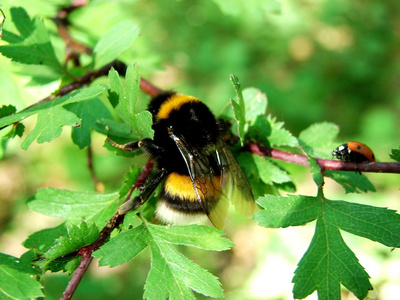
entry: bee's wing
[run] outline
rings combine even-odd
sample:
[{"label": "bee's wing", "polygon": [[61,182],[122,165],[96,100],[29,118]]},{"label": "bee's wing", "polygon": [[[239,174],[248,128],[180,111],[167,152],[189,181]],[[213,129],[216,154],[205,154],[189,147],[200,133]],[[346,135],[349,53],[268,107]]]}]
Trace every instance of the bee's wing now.
[{"label": "bee's wing", "polygon": [[216,146],[216,153],[218,166],[221,171],[221,186],[225,195],[233,204],[236,210],[246,217],[251,217],[256,209],[252,190],[247,178],[243,172],[229,148],[222,139],[218,139]]},{"label": "bee's wing", "polygon": [[221,184],[223,181],[213,169],[209,160],[211,158],[206,154],[201,152],[194,148],[189,146],[183,136],[179,136],[174,133],[172,128],[169,128],[169,136],[173,139],[179,150],[187,166],[196,196],[202,208],[214,226],[220,229],[224,227],[227,215],[229,204],[227,197],[222,192]]}]

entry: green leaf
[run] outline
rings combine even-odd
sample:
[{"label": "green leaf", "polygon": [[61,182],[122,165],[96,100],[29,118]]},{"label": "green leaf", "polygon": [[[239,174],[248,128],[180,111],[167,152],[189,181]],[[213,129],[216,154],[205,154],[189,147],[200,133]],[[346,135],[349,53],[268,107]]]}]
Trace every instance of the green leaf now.
[{"label": "green leaf", "polygon": [[378,207],[342,201],[335,201],[325,200],[325,204],[324,208],[325,214],[325,221],[331,225],[338,227],[353,234],[358,235],[383,244],[389,247],[400,247],[400,214],[396,213],[396,211]]},{"label": "green leaf", "polygon": [[[13,61],[26,64],[46,65],[58,70],[61,72],[63,68],[62,67],[56,56],[47,31],[42,20],[36,17],[31,21],[22,16],[23,12],[21,8],[19,8],[14,12],[13,21],[17,20],[16,25],[22,36],[21,37],[23,40],[13,44],[0,46],[0,53],[9,58]],[[19,16],[14,19],[15,14]]]},{"label": "green leaf", "polygon": [[[113,141],[117,143],[123,144],[132,141],[139,140],[138,136],[133,132],[131,127],[128,124],[119,122],[111,119],[100,119],[93,125],[93,129],[107,136]],[[127,153],[133,153],[131,152],[124,152]]]},{"label": "green leaf", "polygon": [[110,70],[109,75],[110,86],[109,93],[109,99],[111,103],[115,108],[118,114],[125,123],[129,124],[139,139],[149,138],[153,138],[154,132],[152,128],[152,116],[150,112],[146,111],[138,111],[137,102],[137,98],[139,90],[140,78],[139,74],[135,65],[129,65],[127,72],[126,85],[125,90],[122,86],[118,73],[113,69]]},{"label": "green leaf", "polygon": [[3,299],[35,299],[40,297],[44,297],[43,288],[40,283],[36,280],[29,274],[21,271],[10,266],[6,264],[0,264],[0,298]]},{"label": "green leaf", "polygon": [[269,142],[272,147],[279,146],[284,146],[297,147],[299,143],[298,142],[297,138],[293,136],[290,132],[283,127],[284,123],[282,122],[277,122],[275,118],[268,116],[269,122],[271,125],[271,132],[268,138]]},{"label": "green leaf", "polygon": [[140,77],[136,67],[136,65],[129,65],[127,69],[126,76],[126,85],[124,90],[121,81],[117,72],[113,69],[110,70],[109,75],[110,88],[109,91],[109,99],[112,105],[114,106],[117,113],[123,121],[128,124],[133,128],[135,128],[135,114],[137,113],[136,106],[139,89]]},{"label": "green leaf", "polygon": [[99,266],[107,266],[113,267],[124,263],[132,259],[138,255],[141,251],[147,247],[151,239],[151,236],[145,224],[141,224],[141,225],[121,233],[116,236],[109,241],[105,244],[98,250],[93,253],[94,257],[100,257]]},{"label": "green leaf", "polygon": [[317,221],[316,230],[314,236],[308,249],[299,263],[293,279],[294,286],[293,291],[293,295],[295,299],[301,299],[306,297],[317,290],[319,299],[341,299],[340,284],[344,285],[347,289],[354,293],[360,299],[364,299],[372,288],[367,274],[352,251],[348,247],[345,243],[337,227],[333,226],[326,222],[321,216]]},{"label": "green leaf", "polygon": [[139,35],[139,27],[135,25],[134,26],[130,20],[125,20],[120,22],[111,28],[109,32],[102,36],[102,37],[97,43],[94,48],[94,65],[95,69],[101,67],[117,58],[119,55],[130,47]]},{"label": "green leaf", "polygon": [[[215,297],[222,297],[223,293],[217,278],[189,260],[172,248],[171,244],[185,245],[208,250],[225,250],[231,247],[232,243],[221,236],[223,232],[213,227],[195,225],[189,226],[174,226],[170,228],[151,224],[142,224],[134,228],[121,233],[116,236],[94,253],[94,257],[100,257],[99,264],[113,266],[121,264],[133,258],[145,248],[149,245],[152,255],[152,262],[150,271],[146,282],[144,298],[149,299],[194,299],[191,289],[208,296]],[[163,285],[158,284],[161,277],[163,280]]]},{"label": "green leaf", "polygon": [[29,249],[34,249],[40,252],[46,252],[53,245],[55,240],[61,236],[66,235],[67,231],[65,223],[63,223],[55,227],[44,229],[36,232],[29,236],[22,244],[25,247]]},{"label": "green leaf", "polygon": [[249,138],[258,142],[268,147],[271,146],[270,142],[270,138],[272,131],[272,125],[267,117],[263,116],[264,115],[259,115],[253,122],[249,128],[248,132],[247,133]]},{"label": "green leaf", "polygon": [[25,127],[24,125],[20,123],[17,123],[12,126],[10,131],[4,136],[5,138],[10,139],[17,137],[15,136],[22,137],[23,133],[24,133]]},{"label": "green leaf", "polygon": [[184,226],[177,226],[167,227],[163,226],[151,225],[149,229],[154,238],[162,239],[169,243],[194,247],[207,250],[220,251],[228,250],[235,245],[227,239],[222,237],[224,232],[213,227],[207,226],[192,225]]},{"label": "green leaf", "polygon": [[390,156],[392,159],[398,161],[396,162],[400,162],[400,149],[392,149],[392,154],[391,152]]},{"label": "green leaf", "polygon": [[[6,147],[9,139],[13,139],[17,136],[21,137],[23,134],[25,127],[23,124],[19,123],[15,123],[10,129],[8,133],[2,132],[0,134],[1,135],[0,140],[0,159],[2,159],[5,153]],[[14,114],[16,110],[14,106],[10,105],[6,106],[1,106],[0,109],[0,118],[8,116]]]},{"label": "green leaf", "polygon": [[57,272],[64,271],[62,272],[67,272],[68,274],[72,274],[76,269],[78,267],[82,257],[78,255],[65,255],[67,256],[60,257],[53,259],[45,259],[41,258],[40,260],[34,262],[34,263],[37,267],[41,268],[43,272],[49,271],[54,273]]},{"label": "green leaf", "polygon": [[104,223],[105,225],[117,211],[119,206],[122,204],[123,200],[116,195],[116,196],[113,201],[111,201],[107,204],[89,219],[87,219],[91,221],[94,223],[99,227],[104,227]]},{"label": "green leaf", "polygon": [[[110,85],[110,89],[108,89],[108,97],[110,102],[115,109],[119,104],[120,100],[120,99],[124,97],[124,91],[121,80],[117,71],[112,67],[109,71],[108,76],[109,81]],[[119,113],[118,110],[117,113]]]},{"label": "green leaf", "polygon": [[88,220],[95,216],[103,209],[107,207],[114,202],[118,202],[118,193],[104,194],[100,194],[93,192],[78,192],[66,190],[62,190],[51,188],[39,189],[36,194],[28,200],[27,205],[32,210],[46,215],[60,217],[74,221],[78,221],[84,218]]},{"label": "green leaf", "polygon": [[22,41],[33,33],[35,29],[35,21],[31,20],[24,8],[20,7],[13,7],[10,9],[11,17],[12,21],[17,29],[20,35],[19,38],[21,39],[18,41]]},{"label": "green leaf", "polygon": [[337,137],[339,130],[338,126],[332,123],[324,122],[320,123],[314,124],[301,132],[299,136],[299,142],[305,152],[311,155],[321,157],[331,157],[332,149],[332,141]]},{"label": "green leaf", "polygon": [[282,169],[278,166],[271,160],[267,158],[259,156],[260,155],[252,155],[253,159],[257,168],[259,175],[262,181],[267,184],[277,183],[281,183],[290,182],[291,180],[290,176],[287,173],[287,172]]},{"label": "green leaf", "polygon": [[270,228],[276,228],[303,225],[316,219],[322,212],[322,205],[321,200],[315,197],[301,196],[289,195],[285,197],[270,195],[265,195],[264,197],[260,197],[257,202],[263,209],[257,212],[253,215],[253,219],[259,223],[259,225]]},{"label": "green leaf", "polygon": [[125,109],[131,112],[135,113],[139,112],[137,105],[138,96],[140,88],[140,77],[137,66],[135,63],[134,65],[130,65],[127,67],[126,76],[125,91],[126,97],[124,98],[124,102],[119,104],[124,106]]},{"label": "green leaf", "polygon": [[[35,265],[42,270],[43,273],[47,271],[56,272],[62,271],[72,273],[79,264],[82,256],[76,255],[67,255],[73,253],[83,247],[92,243],[97,239],[99,232],[97,227],[93,224],[89,226],[84,222],[79,224],[79,226],[71,225],[68,227],[63,223],[56,227],[42,230],[31,235],[23,244],[26,247],[34,250],[35,254],[28,262],[32,262],[33,259]],[[101,225],[104,226],[104,219]]]},{"label": "green leaf", "polygon": [[328,170],[324,172],[324,175],[334,180],[338,183],[344,188],[346,193],[355,193],[366,192],[370,191],[374,192],[376,191],[374,186],[367,177],[363,175],[356,172],[338,171],[334,171]]},{"label": "green leaf", "polygon": [[[127,97],[118,73],[112,68],[109,72],[109,79],[110,83],[109,98],[117,113],[123,121],[133,127],[133,120],[135,112],[135,107],[136,97],[132,98]],[[128,80],[127,83],[128,86]]]},{"label": "green leaf", "polygon": [[92,98],[100,94],[104,91],[105,87],[100,85],[97,85],[77,90],[66,95],[61,97],[58,97],[52,100],[41,103],[29,109],[26,109],[11,115],[0,118],[0,127],[6,126],[22,120],[43,110],[53,108],[57,106],[64,105],[81,101]]},{"label": "green leaf", "polygon": [[67,235],[60,237],[53,242],[53,246],[43,255],[48,259],[54,259],[74,252],[85,246],[89,245],[95,241],[99,235],[99,231],[97,227],[93,224],[89,226],[84,222],[83,222],[77,226],[73,225],[67,228]]},{"label": "green leaf", "polygon": [[127,195],[132,186],[134,185],[138,177],[140,172],[139,168],[135,166],[131,166],[131,168],[129,172],[124,175],[124,181],[123,185],[119,191],[119,195],[121,199],[122,198]]},{"label": "green leaf", "polygon": [[52,140],[56,138],[61,134],[63,126],[76,126],[80,124],[81,120],[74,114],[59,106],[58,106],[39,112],[38,115],[37,122],[35,127],[28,135],[21,145],[21,148],[25,150],[30,146],[32,142],[36,139],[38,143],[50,142]]},{"label": "green leaf", "polygon": [[33,275],[37,275],[38,271],[31,266],[30,262],[25,262],[15,257],[1,253],[0,254],[0,299],[30,299],[44,296],[42,285],[31,276]]},{"label": "green leaf", "polygon": [[297,139],[288,131],[283,127],[284,123],[282,122],[276,122],[276,119],[269,116],[259,115],[251,125],[248,131],[248,136],[253,139],[262,144],[268,147],[284,146],[297,147],[298,143]]},{"label": "green leaf", "polygon": [[322,186],[324,182],[324,178],[322,173],[321,168],[315,159],[311,157],[308,157],[307,161],[309,164],[311,168],[311,171],[313,175],[313,179],[316,184],[318,187],[322,187]]},{"label": "green leaf", "polygon": [[31,275],[37,275],[39,274],[38,270],[34,269],[31,265],[30,262],[27,262],[13,256],[2,253],[0,253],[0,266],[7,266],[15,270]]},{"label": "green leaf", "polygon": [[2,105],[0,108],[0,118],[6,117],[7,116],[12,115],[16,113],[16,109],[15,106],[11,105]]},{"label": "green leaf", "polygon": [[[151,269],[147,278],[145,288],[144,298],[149,299],[195,299],[191,289],[206,296],[213,297],[223,297],[223,292],[217,278],[191,261],[175,250],[168,244],[162,241],[157,240],[152,242],[150,246],[152,255],[152,260]],[[161,277],[163,280],[163,284],[158,283]]]},{"label": "green leaf", "polygon": [[267,103],[268,103],[266,95],[259,90],[259,89],[254,88],[250,87],[252,88],[247,88],[243,90],[243,98],[245,103],[246,115],[246,121],[251,122],[252,122],[257,119],[258,116],[265,116],[265,115],[267,108]]},{"label": "green leaf", "polygon": [[150,112],[148,111],[143,111],[134,115],[134,121],[133,125],[134,131],[138,136],[141,139],[148,138],[152,139],[154,136],[154,131],[151,126],[152,126],[152,116]]},{"label": "green leaf", "polygon": [[111,118],[111,114],[108,109],[103,103],[100,99],[96,98],[85,101],[74,103],[64,106],[64,108],[78,116],[82,121],[80,127],[73,127],[71,135],[74,143],[81,149],[88,147],[91,143],[91,131],[95,124],[98,120],[103,119]]},{"label": "green leaf", "polygon": [[245,110],[245,103],[244,101],[242,92],[239,81],[237,76],[231,73],[230,78],[231,82],[233,85],[235,90],[237,102],[233,99],[231,99],[231,104],[233,109],[234,115],[238,125],[238,133],[241,143],[242,147],[243,146],[244,140],[244,129],[246,121]]}]

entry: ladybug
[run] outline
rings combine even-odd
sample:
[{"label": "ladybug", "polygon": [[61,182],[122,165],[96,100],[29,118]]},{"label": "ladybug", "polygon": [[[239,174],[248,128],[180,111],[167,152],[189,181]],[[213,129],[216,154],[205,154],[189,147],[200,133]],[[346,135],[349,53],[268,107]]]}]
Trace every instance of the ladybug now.
[{"label": "ladybug", "polygon": [[358,163],[370,161],[368,162],[375,162],[376,160],[373,151],[366,145],[359,142],[348,142],[341,145],[334,150],[333,149],[332,155],[343,161],[348,161]]}]

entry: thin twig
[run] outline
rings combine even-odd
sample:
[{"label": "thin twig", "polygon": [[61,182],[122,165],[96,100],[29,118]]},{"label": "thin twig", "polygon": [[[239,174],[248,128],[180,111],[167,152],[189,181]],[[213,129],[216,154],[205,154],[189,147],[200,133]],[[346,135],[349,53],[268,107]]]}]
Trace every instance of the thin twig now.
[{"label": "thin twig", "polygon": [[[125,215],[121,215],[116,212],[108,222],[106,226],[102,229],[98,237],[95,242],[90,245],[86,246],[79,250],[78,254],[82,256],[80,263],[77,269],[74,273],[60,300],[64,300],[71,299],[91,262],[93,258],[92,253],[101,247],[109,237],[114,229],[118,227],[123,222]],[[153,163],[150,159],[146,164],[144,168],[138,177],[135,183],[131,188],[129,192],[126,197],[125,202],[129,200],[134,190],[140,188],[144,184],[150,173],[153,167]]]},{"label": "thin twig", "polygon": [[90,145],[87,150],[87,164],[89,171],[90,172],[92,181],[95,188],[96,192],[100,193],[104,192],[104,185],[100,182],[94,169],[93,160],[93,150],[91,145]]},{"label": "thin twig", "polygon": [[[320,159],[316,159],[317,162],[323,170],[337,170],[348,171],[365,172],[388,173],[400,173],[400,163],[396,162],[367,162],[357,163],[345,161],[324,159]],[[271,157],[272,158],[309,167],[308,158],[307,156],[295,153],[280,150],[267,147],[253,143],[248,143],[246,146],[250,152],[263,156]]]},{"label": "thin twig", "polygon": [[66,95],[71,92],[81,87],[94,81],[95,79],[108,74],[109,70],[112,68],[116,69],[120,74],[125,74],[126,70],[126,65],[116,60],[99,69],[89,72],[75,81],[71,83],[60,88],[56,93],[45,98],[25,108],[24,110],[28,110],[42,103],[50,101],[57,97],[60,97]]},{"label": "thin twig", "polygon": [[93,259],[92,255],[88,253],[82,255],[82,259],[71,280],[69,283],[67,288],[60,299],[64,300],[71,299],[82,278],[90,264]]},{"label": "thin twig", "polygon": [[75,65],[80,66],[79,57],[82,53],[92,54],[92,49],[83,44],[73,40],[69,33],[68,28],[69,24],[68,18],[71,13],[75,10],[87,4],[88,0],[76,0],[71,3],[71,5],[60,9],[57,13],[56,17],[52,19],[56,25],[58,30],[59,36],[63,39],[66,46],[66,51],[65,64],[72,59]]},{"label": "thin twig", "polygon": [[154,97],[158,95],[163,92],[163,90],[155,86],[143,78],[141,78],[140,81],[140,88],[143,92],[152,97]]}]

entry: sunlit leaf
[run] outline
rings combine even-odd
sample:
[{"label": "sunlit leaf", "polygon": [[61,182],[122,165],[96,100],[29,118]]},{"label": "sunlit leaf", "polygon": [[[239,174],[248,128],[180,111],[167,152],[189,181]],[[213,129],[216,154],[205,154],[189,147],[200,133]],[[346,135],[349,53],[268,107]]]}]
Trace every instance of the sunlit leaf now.
[{"label": "sunlit leaf", "polygon": [[337,227],[328,224],[322,217],[318,219],[315,234],[307,251],[300,261],[296,270],[293,280],[294,285],[293,292],[294,298],[301,299],[306,297],[317,290],[319,299],[341,299],[340,285],[343,285],[352,292],[360,299],[364,299],[369,291],[372,287],[369,281],[369,276],[359,262],[357,258],[344,241]]},{"label": "sunlit leaf", "polygon": [[21,41],[7,45],[0,46],[0,53],[14,61],[25,64],[46,65],[61,71],[62,67],[56,56],[47,31],[42,20],[35,16],[31,22],[22,8],[13,8],[13,20],[21,34]]},{"label": "sunlit leaf", "polygon": [[303,225],[316,219],[321,213],[322,209],[322,205],[319,199],[315,197],[301,196],[290,195],[286,197],[275,196],[271,195],[266,195],[257,199],[257,204],[264,208],[254,214],[253,219],[259,223],[259,225],[270,228],[275,228],[293,226]]},{"label": "sunlit leaf", "polygon": [[135,25],[134,26],[130,20],[126,20],[120,22],[110,29],[110,31],[101,37],[94,48],[95,68],[98,68],[116,59],[119,55],[130,47],[139,35],[139,27]]},{"label": "sunlit leaf", "polygon": [[59,106],[56,106],[39,112],[35,128],[31,131],[21,145],[22,149],[26,150],[30,146],[33,141],[37,139],[38,143],[50,142],[56,138],[61,134],[63,126],[79,126],[82,120],[74,114]]},{"label": "sunlit leaf", "polygon": [[76,221],[84,218],[88,220],[94,216],[106,207],[118,199],[118,193],[105,194],[101,194],[93,192],[78,192],[66,190],[61,190],[53,188],[48,188],[46,189],[39,189],[35,195],[28,200],[27,204],[29,208],[35,211],[46,215],[59,217]]},{"label": "sunlit leaf", "polygon": [[[174,226],[170,228],[149,224],[142,224],[134,228],[121,233],[112,239],[93,254],[96,257],[100,257],[99,265],[106,265],[115,266],[123,263],[137,256],[145,247],[150,247],[152,258],[151,268],[146,282],[144,298],[149,299],[163,299],[167,298],[180,299],[190,299],[195,298],[191,291],[192,290],[210,297],[222,297],[223,293],[217,278],[188,259],[172,247],[172,244],[185,245],[210,250],[228,250],[233,244],[229,241],[221,236],[223,232],[215,228],[204,226],[195,225],[189,226]],[[163,278],[163,284],[159,285],[160,278]]]},{"label": "sunlit leaf", "polygon": [[64,96],[55,98],[49,101],[43,102],[28,109],[22,110],[14,114],[6,116],[0,119],[0,127],[6,126],[20,121],[41,111],[47,109],[55,108],[57,106],[64,105],[81,101],[92,98],[102,93],[105,89],[105,87],[99,85],[95,85],[90,87],[77,90],[70,93]]}]

